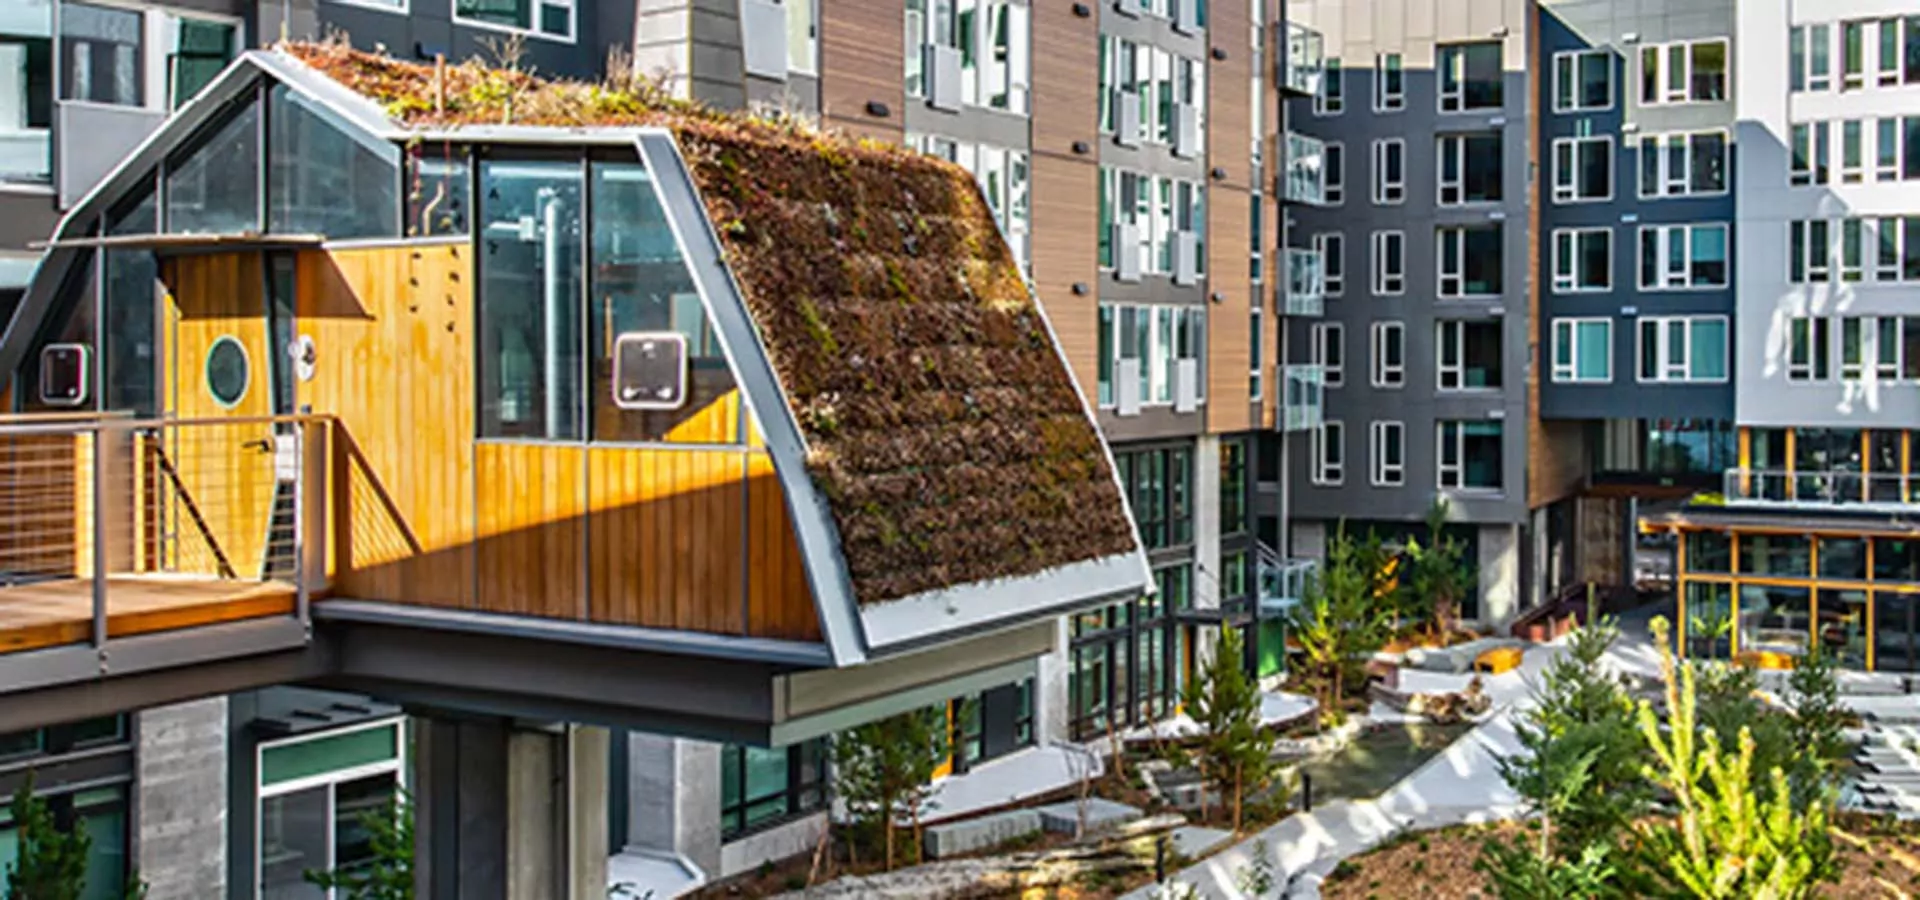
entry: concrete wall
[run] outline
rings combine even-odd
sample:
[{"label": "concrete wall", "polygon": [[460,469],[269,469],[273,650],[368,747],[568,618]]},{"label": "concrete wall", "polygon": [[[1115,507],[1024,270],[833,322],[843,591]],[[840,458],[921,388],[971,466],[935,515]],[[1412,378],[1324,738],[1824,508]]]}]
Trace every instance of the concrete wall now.
[{"label": "concrete wall", "polygon": [[139,712],[136,718],[136,771],[133,818],[138,876],[150,885],[149,900],[201,900],[226,894],[227,733],[228,718],[226,697],[218,697]]},{"label": "concrete wall", "polygon": [[1521,608],[1521,558],[1522,554],[1521,531],[1519,525],[1488,525],[1480,528],[1477,543],[1477,564],[1480,592],[1479,621],[1488,626],[1497,628],[1511,621]]},{"label": "concrete wall", "polygon": [[[1454,516],[1465,522],[1520,522],[1525,514],[1526,456],[1527,293],[1532,272],[1527,253],[1528,145],[1531,123],[1527,86],[1528,4],[1519,0],[1476,0],[1435,4],[1422,0],[1293,0],[1286,17],[1322,32],[1328,57],[1344,61],[1344,113],[1315,116],[1310,99],[1288,101],[1288,128],[1344,146],[1345,202],[1332,208],[1289,207],[1291,241],[1309,247],[1313,234],[1345,233],[1344,295],[1327,301],[1324,320],[1345,324],[1345,386],[1326,391],[1325,417],[1345,425],[1345,474],[1340,487],[1311,484],[1311,442],[1302,442],[1290,473],[1294,517],[1418,521],[1437,492],[1436,421],[1503,419],[1503,490],[1470,491],[1453,498]],[[1503,228],[1503,296],[1489,300],[1437,300],[1437,227],[1496,222]],[[1506,77],[1500,111],[1438,113],[1435,63],[1438,43],[1496,40],[1501,39]],[[1503,387],[1497,390],[1439,392],[1434,324],[1441,319],[1497,320],[1502,329]],[[1437,134],[1499,132],[1503,156],[1501,203],[1447,207],[1437,205]],[[1373,488],[1368,479],[1369,422],[1399,421],[1405,425],[1405,485]],[[1404,323],[1406,379],[1403,387],[1379,390],[1370,386],[1369,326],[1382,320]],[[1405,232],[1405,291],[1396,295],[1371,296],[1371,234],[1387,229]],[[1383,206],[1372,201],[1372,142],[1390,137],[1405,140],[1405,202]],[[1390,52],[1402,53],[1406,87],[1404,110],[1381,113],[1371,111],[1375,55]],[[1288,359],[1313,360],[1309,323],[1294,323],[1289,330]]]},{"label": "concrete wall", "polygon": [[712,743],[633,732],[629,738],[628,777],[629,816],[628,839],[630,847],[684,856],[712,877],[721,870],[720,775],[720,745]]},{"label": "concrete wall", "polygon": [[[1545,0],[1541,3],[1539,59],[1533,70],[1541,80],[1539,109],[1542,164],[1541,252],[1537,267],[1543,299],[1538,341],[1550,353],[1554,317],[1603,317],[1613,319],[1612,378],[1608,383],[1556,383],[1542,371],[1540,401],[1542,417],[1577,418],[1732,418],[1733,381],[1711,384],[1640,383],[1637,379],[1637,315],[1732,314],[1734,289],[1641,292],[1638,274],[1638,228],[1651,224],[1732,221],[1733,191],[1706,197],[1640,198],[1638,142],[1650,135],[1717,130],[1732,135],[1734,102],[1643,105],[1640,93],[1640,48],[1651,43],[1733,36],[1735,0]],[[1613,198],[1605,202],[1556,202],[1551,199],[1552,141],[1557,138],[1588,135],[1614,138]],[[1560,294],[1552,289],[1554,228],[1612,228],[1611,290]],[[1603,49],[1614,54],[1614,103],[1610,110],[1554,113],[1554,54],[1583,49]]]}]

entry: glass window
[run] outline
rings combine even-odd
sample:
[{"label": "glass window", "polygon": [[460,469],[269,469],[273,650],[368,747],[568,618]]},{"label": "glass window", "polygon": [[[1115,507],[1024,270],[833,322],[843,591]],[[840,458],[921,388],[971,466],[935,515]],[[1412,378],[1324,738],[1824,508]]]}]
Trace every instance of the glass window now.
[{"label": "glass window", "polygon": [[1500,202],[1503,194],[1503,154],[1500,134],[1451,135],[1438,138],[1438,202],[1443,205]]},{"label": "glass window", "polygon": [[471,0],[453,0],[454,20],[464,20],[571,41],[573,35],[573,0]]},{"label": "glass window", "polygon": [[333,115],[284,85],[276,85],[269,94],[269,231],[292,234],[313,234],[335,239],[394,236],[397,232],[399,147],[336,122]]},{"label": "glass window", "polygon": [[1236,440],[1223,440],[1220,445],[1220,533],[1224,536],[1237,535],[1247,530],[1246,504],[1247,482],[1246,447],[1243,441]]},{"label": "glass window", "polygon": [[1611,228],[1556,229],[1553,233],[1553,290],[1565,293],[1609,290],[1611,286]]},{"label": "glass window", "polygon": [[1872,597],[1874,608],[1874,670],[1879,671],[1904,672],[1920,671],[1920,596],[1876,590]]},{"label": "glass window", "polygon": [[45,181],[51,176],[50,131],[53,115],[53,91],[52,8],[50,0],[31,0],[0,15],[0,181],[11,180]]},{"label": "glass window", "polygon": [[729,839],[822,807],[825,757],[823,742],[816,740],[782,748],[767,748],[727,745],[722,750],[721,818],[723,839]]},{"label": "glass window", "polygon": [[421,237],[466,234],[469,228],[470,168],[465,148],[447,143],[414,145],[408,159],[406,234],[411,237]]},{"label": "glass window", "polygon": [[1611,137],[1556,138],[1553,143],[1553,199],[1563,203],[1605,200],[1612,198],[1613,141]]},{"label": "glass window", "polygon": [[1819,539],[1819,575],[1824,578],[1833,578],[1855,580],[1865,580],[1867,576],[1866,541],[1861,538],[1830,538],[1824,537]]},{"label": "glass window", "polygon": [[1502,227],[1498,224],[1486,225],[1442,227],[1436,230],[1439,260],[1439,295],[1444,298],[1478,296],[1496,296],[1502,293],[1504,276]]},{"label": "glass window", "polygon": [[404,761],[403,724],[391,721],[266,744],[260,750],[259,789],[259,855],[255,862],[262,900],[322,900],[328,895],[305,881],[306,872],[350,870],[370,862],[374,856],[365,818],[393,808],[397,801]]},{"label": "glass window", "polygon": [[230,234],[260,231],[259,190],[259,105],[249,99],[205,129],[185,150],[167,162],[165,230],[174,233],[203,233]]},{"label": "glass window", "polygon": [[1742,652],[1766,652],[1796,656],[1805,653],[1810,644],[1812,607],[1810,589],[1744,584],[1739,587],[1739,644]]},{"label": "glass window", "polygon": [[1439,107],[1442,112],[1497,109],[1503,105],[1503,86],[1502,43],[1494,41],[1440,47],[1437,67],[1439,71]]},{"label": "glass window", "polygon": [[[595,440],[730,443],[740,439],[738,406],[724,402],[736,393],[732,373],[647,172],[640,163],[596,163],[592,165],[590,352],[592,363],[592,436]],[[684,340],[683,383],[677,408],[637,408],[617,393],[632,390],[613,381],[616,352],[622,334],[675,333]]]},{"label": "glass window", "polygon": [[1744,574],[1805,577],[1811,574],[1810,559],[1811,542],[1808,537],[1800,535],[1778,535],[1742,535],[1739,548],[1739,571]]},{"label": "glass window", "polygon": [[1685,631],[1687,643],[1686,652],[1691,658],[1706,659],[1726,659],[1731,655],[1732,639],[1732,585],[1720,583],[1688,582],[1686,586]]},{"label": "glass window", "polygon": [[1686,570],[1690,572],[1723,573],[1732,573],[1732,556],[1731,541],[1727,533],[1694,531],[1685,534]]},{"label": "glass window", "polygon": [[1553,357],[1552,380],[1556,382],[1606,382],[1611,380],[1611,319],[1556,319],[1553,324]]},{"label": "glass window", "polygon": [[1192,482],[1192,451],[1185,449],[1168,450],[1168,478],[1169,506],[1172,529],[1172,540],[1174,544],[1191,544],[1193,537]]},{"label": "glass window", "polygon": [[581,207],[583,174],[579,162],[484,161],[480,163],[479,253],[480,359],[480,436],[578,439],[581,435]]},{"label": "glass window", "polygon": [[66,0],[60,4],[60,48],[63,74],[61,99],[140,107],[144,102],[143,16],[139,12]]},{"label": "glass window", "polygon": [[1442,421],[1437,423],[1439,484],[1441,488],[1498,490],[1503,487],[1503,423],[1478,421]]},{"label": "glass window", "polygon": [[[102,358],[104,386],[103,409],[149,416],[158,414],[156,387],[157,376],[156,331],[158,264],[152,251],[119,249],[104,251],[104,309],[106,322]],[[148,234],[157,231],[158,209],[148,177],[148,188],[109,218],[109,235]]]},{"label": "glass window", "polygon": [[1612,106],[1612,89],[1613,57],[1610,51],[1602,50],[1563,51],[1554,55],[1554,112],[1575,112],[1605,110]]},{"label": "glass window", "polygon": [[1920,582],[1920,541],[1874,538],[1873,543],[1873,580],[1880,581]]},{"label": "glass window", "polygon": [[176,48],[171,58],[170,108],[177,109],[195,96],[217,76],[234,57],[236,49],[236,25],[180,17],[176,37]]}]

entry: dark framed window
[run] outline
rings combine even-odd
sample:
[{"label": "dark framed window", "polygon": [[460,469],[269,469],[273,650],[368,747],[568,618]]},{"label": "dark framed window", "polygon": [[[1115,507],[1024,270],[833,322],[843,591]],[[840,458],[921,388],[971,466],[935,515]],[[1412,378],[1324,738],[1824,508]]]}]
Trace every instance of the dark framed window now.
[{"label": "dark framed window", "polygon": [[449,235],[458,236],[468,233],[471,196],[471,168],[466,147],[444,142],[414,144],[409,148],[407,162],[405,234],[410,237]]},{"label": "dark framed window", "polygon": [[1071,628],[1070,729],[1075,739],[1085,739],[1170,716],[1178,702],[1186,668],[1188,630],[1179,623],[1179,614],[1192,608],[1192,567],[1184,563],[1154,570],[1158,593],[1076,615]]},{"label": "dark framed window", "polygon": [[[522,437],[570,440],[582,437],[582,279],[581,248],[585,173],[583,161],[480,161],[479,168],[480,198],[478,224],[480,435],[484,437]],[[550,298],[561,310],[557,316],[546,315]]]},{"label": "dark framed window", "polygon": [[260,104],[251,96],[204,128],[187,147],[166,162],[164,228],[171,233],[200,233],[231,234],[261,230],[259,201],[261,154]]},{"label": "dark framed window", "polygon": [[139,106],[144,104],[144,18],[141,12],[77,2],[63,2],[60,6],[60,49],[63,62],[62,99],[127,106]]},{"label": "dark framed window", "polygon": [[1191,544],[1193,539],[1192,480],[1193,472],[1193,456],[1191,447],[1174,447],[1115,453],[1120,476],[1127,488],[1143,544],[1150,549]]},{"label": "dark framed window", "polygon": [[1220,532],[1223,537],[1238,535],[1247,531],[1247,449],[1244,441],[1230,440],[1220,443],[1220,481],[1219,488]]},{"label": "dark framed window", "polygon": [[721,819],[722,839],[727,840],[789,820],[794,817],[825,808],[826,758],[824,741],[816,739],[784,748],[763,748],[729,744],[723,747],[721,759]]},{"label": "dark framed window", "polygon": [[[0,734],[0,790],[11,796],[31,773],[39,796],[47,805],[57,828],[67,832],[83,828],[92,841],[84,866],[85,889],[80,900],[120,900],[129,868],[129,788],[134,768],[128,718],[109,716],[28,731]],[[8,867],[17,859],[18,833],[9,811],[0,805],[0,870]]]},{"label": "dark framed window", "polygon": [[399,234],[399,146],[339,122],[332,112],[281,84],[270,89],[268,102],[269,230],[280,233],[320,235],[336,239],[385,237]]},{"label": "dark framed window", "polygon": [[1018,683],[988,690],[951,701],[948,711],[954,734],[953,772],[964,772],[978,765],[1004,756],[1034,744],[1034,728],[1033,679],[1027,679]]}]

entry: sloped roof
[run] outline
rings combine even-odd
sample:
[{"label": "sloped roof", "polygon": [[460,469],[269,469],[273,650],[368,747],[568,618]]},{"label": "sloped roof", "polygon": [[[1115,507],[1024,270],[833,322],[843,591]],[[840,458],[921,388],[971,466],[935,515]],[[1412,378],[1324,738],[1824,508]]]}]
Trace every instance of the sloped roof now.
[{"label": "sloped roof", "polygon": [[893,145],[853,141],[797,124],[727,114],[663,97],[643,84],[624,87],[552,82],[470,63],[440,69],[366,54],[333,44],[291,44],[280,49],[365,97],[407,127],[440,131],[501,124],[574,127],[661,126],[674,132],[720,244],[808,447],[807,468],[829,504],[855,597],[864,606],[975,582],[1030,575],[1063,565],[1140,552],[1104,447],[1047,326],[972,176],[960,167]]}]

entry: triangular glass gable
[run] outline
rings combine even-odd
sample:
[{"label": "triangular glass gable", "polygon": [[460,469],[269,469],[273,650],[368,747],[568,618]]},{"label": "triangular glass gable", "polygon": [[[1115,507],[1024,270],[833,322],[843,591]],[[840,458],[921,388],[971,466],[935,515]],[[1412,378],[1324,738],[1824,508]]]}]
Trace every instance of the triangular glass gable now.
[{"label": "triangular glass gable", "polygon": [[338,116],[283,84],[276,84],[268,93],[268,231],[283,234],[309,234],[341,239],[397,236],[399,227],[399,176],[400,152],[397,145],[342,123]]}]

